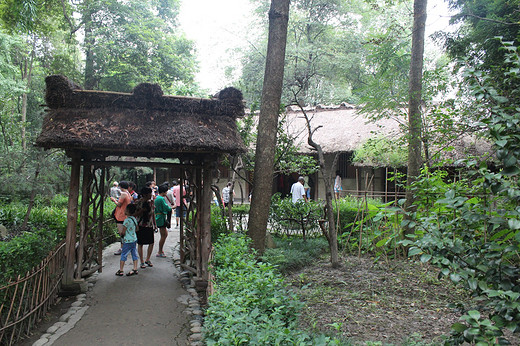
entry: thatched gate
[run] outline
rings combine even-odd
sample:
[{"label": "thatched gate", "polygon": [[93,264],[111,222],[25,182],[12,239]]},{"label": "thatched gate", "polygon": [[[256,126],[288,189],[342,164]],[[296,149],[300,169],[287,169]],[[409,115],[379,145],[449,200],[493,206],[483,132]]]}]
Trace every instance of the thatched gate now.
[{"label": "thatched gate", "polygon": [[[181,186],[185,185],[193,192],[187,217],[181,220],[181,260],[183,267],[193,272],[203,288],[209,276],[207,265],[211,247],[210,216],[212,173],[222,155],[239,153],[246,149],[236,129],[236,118],[244,115],[244,108],[240,91],[232,88],[223,89],[216,98],[208,99],[184,97],[164,96],[159,85],[144,83],[137,86],[131,94],[83,90],[63,76],[48,76],[46,80],[46,102],[48,107],[37,145],[46,148],[63,148],[70,159],[71,168],[65,258],[65,271],[62,288],[72,294],[81,290],[82,278],[102,268],[103,204],[108,184],[108,168],[113,167],[179,167],[181,172]],[[164,159],[164,162],[149,161],[150,157]]]}]

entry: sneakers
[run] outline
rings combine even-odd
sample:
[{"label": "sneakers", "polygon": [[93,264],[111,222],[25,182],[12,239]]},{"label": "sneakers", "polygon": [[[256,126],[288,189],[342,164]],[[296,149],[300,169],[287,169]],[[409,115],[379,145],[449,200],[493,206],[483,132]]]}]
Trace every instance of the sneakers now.
[{"label": "sneakers", "polygon": [[121,255],[122,251],[122,249],[120,248],[113,254],[116,255]]}]

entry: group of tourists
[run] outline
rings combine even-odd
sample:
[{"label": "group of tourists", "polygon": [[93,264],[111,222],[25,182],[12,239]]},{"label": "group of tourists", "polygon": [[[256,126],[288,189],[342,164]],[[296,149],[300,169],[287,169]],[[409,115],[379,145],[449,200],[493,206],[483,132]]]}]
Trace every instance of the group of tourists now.
[{"label": "group of tourists", "polygon": [[[126,274],[128,276],[138,275],[139,260],[141,269],[154,267],[151,261],[155,240],[155,233],[160,232],[159,246],[156,257],[165,259],[164,246],[171,223],[172,209],[176,209],[176,227],[179,227],[180,216],[186,209],[186,199],[180,196],[180,186],[175,180],[171,188],[167,182],[157,186],[154,181],[147,182],[137,195],[134,182],[122,181],[118,183],[114,182],[110,192],[110,200],[116,204],[113,214],[121,240],[121,248],[113,254],[120,255],[120,268],[115,275],[124,276],[123,270],[129,253],[132,257],[133,269]],[[186,196],[186,189],[183,189],[183,196]],[[145,256],[144,251],[145,244],[147,247]]]}]

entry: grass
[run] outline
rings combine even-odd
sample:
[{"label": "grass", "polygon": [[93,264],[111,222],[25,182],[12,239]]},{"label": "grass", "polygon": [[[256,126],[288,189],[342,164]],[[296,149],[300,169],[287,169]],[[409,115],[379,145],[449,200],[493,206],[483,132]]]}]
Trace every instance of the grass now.
[{"label": "grass", "polygon": [[288,273],[300,269],[310,264],[323,256],[328,250],[328,244],[326,240],[322,238],[310,238],[305,241],[299,237],[273,237],[277,248],[271,249],[267,249],[262,257],[262,260],[276,266],[281,273]]}]

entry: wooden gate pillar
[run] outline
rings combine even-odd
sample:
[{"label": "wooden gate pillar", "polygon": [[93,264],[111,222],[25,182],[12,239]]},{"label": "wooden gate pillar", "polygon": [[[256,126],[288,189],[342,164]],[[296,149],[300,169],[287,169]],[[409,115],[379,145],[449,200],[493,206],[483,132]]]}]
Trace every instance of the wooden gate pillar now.
[{"label": "wooden gate pillar", "polygon": [[202,279],[207,282],[208,278],[208,263],[211,251],[211,210],[212,192],[211,188],[212,178],[212,174],[211,165],[206,161],[203,167],[203,176],[202,197],[199,203],[201,212],[201,248],[202,270]]},{"label": "wooden gate pillar", "polygon": [[65,264],[61,290],[60,294],[65,295],[74,295],[80,293],[82,289],[81,281],[77,281],[74,276],[75,272],[75,266],[76,258],[75,254],[76,240],[76,232],[78,213],[78,205],[80,178],[80,157],[79,153],[73,152],[72,154],[68,153],[71,158],[71,174],[69,188],[69,192],[67,216],[66,241],[65,250]]}]

